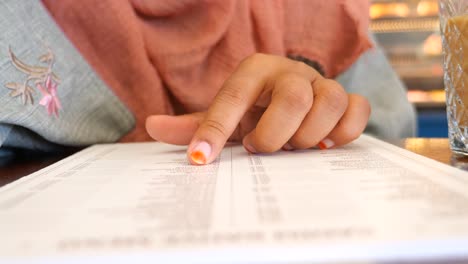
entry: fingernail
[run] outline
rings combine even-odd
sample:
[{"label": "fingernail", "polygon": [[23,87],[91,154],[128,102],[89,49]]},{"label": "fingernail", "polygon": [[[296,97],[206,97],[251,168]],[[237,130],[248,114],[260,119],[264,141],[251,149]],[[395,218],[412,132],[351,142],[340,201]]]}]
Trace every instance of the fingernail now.
[{"label": "fingernail", "polygon": [[193,149],[190,154],[190,158],[193,163],[198,165],[202,165],[206,164],[209,157],[210,157],[211,153],[212,150],[210,145],[206,142],[202,141],[197,144]]},{"label": "fingernail", "polygon": [[289,143],[286,143],[282,148],[283,150],[290,151],[294,149]]},{"label": "fingernail", "polygon": [[256,153],[257,151],[252,146],[248,144],[244,144],[244,148],[250,153]]},{"label": "fingernail", "polygon": [[331,148],[336,144],[331,140],[329,139],[322,139],[324,140],[320,141],[318,145],[321,150],[323,150]]}]

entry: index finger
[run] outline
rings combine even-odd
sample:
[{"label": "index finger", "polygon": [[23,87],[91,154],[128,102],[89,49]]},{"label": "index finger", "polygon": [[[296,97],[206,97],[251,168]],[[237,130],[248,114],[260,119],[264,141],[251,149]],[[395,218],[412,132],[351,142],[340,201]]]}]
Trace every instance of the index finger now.
[{"label": "index finger", "polygon": [[[246,59],[237,69],[225,83],[215,98],[204,119],[195,133],[189,146],[187,153],[189,161],[193,164],[198,165],[208,164],[216,158],[248,109],[254,104],[267,85],[268,78],[276,73],[279,69],[284,68],[277,65],[290,66],[295,66],[297,71],[312,81],[320,75],[314,70],[305,64],[296,64],[288,59],[280,57],[267,55],[257,54]],[[297,65],[304,65],[298,68]]]},{"label": "index finger", "polygon": [[264,76],[260,75],[253,75],[245,68],[240,67],[225,83],[214,99],[198,129],[195,133],[189,145],[187,153],[190,162],[195,165],[201,165],[210,163],[216,158],[248,109],[254,104],[261,91],[261,86],[263,86]]}]

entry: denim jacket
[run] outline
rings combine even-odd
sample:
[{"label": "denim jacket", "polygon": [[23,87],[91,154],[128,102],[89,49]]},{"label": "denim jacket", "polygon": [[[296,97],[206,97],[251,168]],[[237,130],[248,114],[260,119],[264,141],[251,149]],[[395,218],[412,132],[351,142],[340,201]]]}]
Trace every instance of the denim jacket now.
[{"label": "denim jacket", "polygon": [[[0,25],[1,29],[0,54],[0,155],[11,149],[26,149],[52,152],[61,150],[64,146],[83,146],[99,143],[115,142],[134,127],[135,121],[131,112],[95,73],[62,32],[38,0],[2,0],[0,4]],[[381,49],[376,44],[376,48],[367,52],[349,69],[337,78],[348,92],[362,94],[371,102],[372,113],[365,132],[384,138],[412,137],[415,133],[415,112],[413,106],[407,101],[405,88],[387,61]]]},{"label": "denim jacket", "polygon": [[82,146],[98,143],[113,142],[132,129],[134,122],[132,114],[94,72],[60,30],[41,3],[36,0],[2,0],[0,4],[0,25],[1,29],[0,52],[0,149],[17,148],[46,151],[56,151],[62,146]]}]

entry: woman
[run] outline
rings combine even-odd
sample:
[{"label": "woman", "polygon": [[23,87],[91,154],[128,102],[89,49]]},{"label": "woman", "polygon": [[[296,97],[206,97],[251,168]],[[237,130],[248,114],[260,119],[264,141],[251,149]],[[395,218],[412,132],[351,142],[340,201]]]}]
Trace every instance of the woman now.
[{"label": "woman", "polygon": [[[347,93],[341,85],[331,79],[345,72],[373,45],[367,35],[368,19],[368,2],[363,0],[309,1],[261,1],[235,0],[203,1],[191,0],[177,1],[125,0],[83,1],[64,0],[22,1],[9,0],[1,4],[6,6],[2,24],[8,28],[3,49],[5,89],[1,95],[7,106],[0,114],[4,146],[46,150],[53,150],[63,146],[76,146],[115,141],[145,141],[151,139],[176,144],[188,144],[188,159],[195,164],[207,164],[215,159],[227,140],[241,141],[249,152],[272,152],[281,149],[300,149],[314,147],[329,148],[346,144],[360,135],[365,128],[370,114],[369,102],[361,95]],[[34,54],[42,60],[34,61]]]}]

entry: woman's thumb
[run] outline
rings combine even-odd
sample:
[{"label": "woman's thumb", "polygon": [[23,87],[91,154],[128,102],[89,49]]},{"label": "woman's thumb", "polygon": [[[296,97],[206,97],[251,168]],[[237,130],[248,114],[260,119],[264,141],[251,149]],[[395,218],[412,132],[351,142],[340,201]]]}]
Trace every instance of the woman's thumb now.
[{"label": "woman's thumb", "polygon": [[178,116],[159,115],[155,115],[149,116],[146,120],[146,129],[149,135],[154,139],[161,142],[170,144],[181,145],[188,145],[192,139],[193,135],[197,129],[205,114],[204,112],[195,113]]}]

